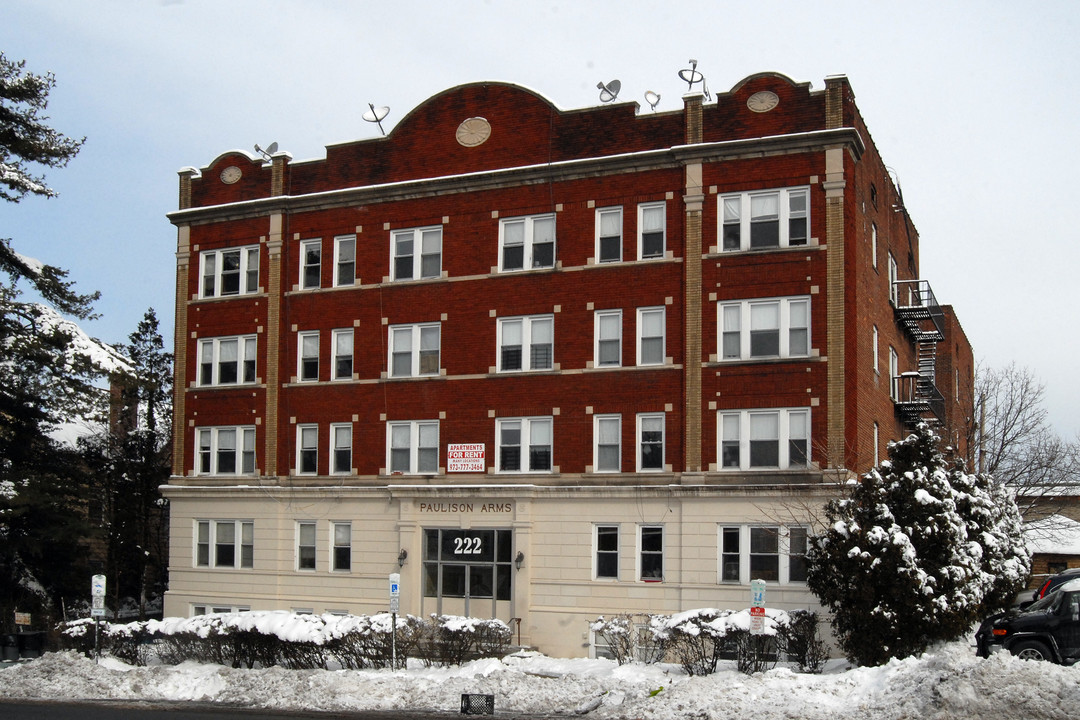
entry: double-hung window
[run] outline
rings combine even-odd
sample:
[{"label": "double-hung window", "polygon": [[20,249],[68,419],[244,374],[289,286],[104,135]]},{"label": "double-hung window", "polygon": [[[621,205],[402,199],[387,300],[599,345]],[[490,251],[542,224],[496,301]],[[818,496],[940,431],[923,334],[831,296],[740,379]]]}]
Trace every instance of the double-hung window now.
[{"label": "double-hung window", "polygon": [[298,381],[303,382],[313,382],[319,380],[319,331],[306,331],[298,333]]},{"label": "double-hung window", "polygon": [[253,522],[234,520],[197,520],[195,531],[195,567],[206,567],[253,568]]},{"label": "double-hung window", "polygon": [[782,584],[805,582],[806,574],[807,528],[800,526],[737,526],[719,527],[720,558],[719,579],[721,583],[735,583],[746,584],[755,579]]},{"label": "double-hung window", "polygon": [[352,425],[344,423],[330,425],[330,437],[331,445],[330,449],[331,469],[331,474],[350,474],[352,470]]},{"label": "double-hung window", "polygon": [[196,429],[197,458],[195,471],[197,475],[247,475],[255,473],[255,427],[206,427]]},{"label": "double-hung window", "polygon": [[637,460],[637,468],[639,472],[660,471],[664,469],[664,434],[665,419],[662,413],[655,414],[638,414],[637,419],[637,443],[638,447]]},{"label": "double-hung window", "polygon": [[390,352],[389,365],[391,377],[413,377],[438,375],[440,370],[440,323],[390,326]]},{"label": "double-hung window", "polygon": [[318,426],[314,424],[297,425],[297,462],[296,471],[298,475],[315,475],[318,471]]},{"label": "double-hung window", "polygon": [[351,570],[352,564],[352,543],[351,522],[333,522],[331,526],[332,530],[332,571],[342,572]]},{"label": "double-hung window", "polygon": [[259,264],[259,246],[226,249],[202,252],[200,256],[201,268],[200,297],[205,298],[254,293],[258,292]]},{"label": "double-hung window", "polygon": [[809,188],[802,187],[728,194],[719,196],[722,248],[724,252],[785,247],[805,246],[808,242],[809,214]]},{"label": "double-hung window", "polygon": [[637,344],[637,365],[656,365],[663,364],[665,359],[665,307],[652,307],[650,308],[638,308],[637,313],[637,327],[638,331]]},{"label": "double-hung window", "polygon": [[496,465],[500,473],[524,473],[551,472],[553,468],[552,461],[552,449],[553,425],[551,417],[527,417],[496,419]]},{"label": "double-hung window", "polygon": [[655,582],[663,580],[663,552],[664,548],[663,539],[663,526],[639,526],[639,576],[642,580]]},{"label": "double-hung window", "polygon": [[638,259],[661,258],[665,256],[665,204],[661,202],[642,204],[638,206]]},{"label": "double-hung window", "polygon": [[739,360],[769,358],[805,357],[809,355],[810,331],[810,299],[805,297],[718,303],[721,332],[719,353],[722,360]]},{"label": "double-hung window", "polygon": [[353,375],[353,358],[354,332],[352,328],[338,329],[332,331],[333,359],[333,380],[351,380]]},{"label": "double-hung window", "polygon": [[889,295],[891,303],[895,306],[899,306],[898,266],[896,260],[891,251],[888,253],[887,264],[889,288]]},{"label": "double-hung window", "polygon": [[256,383],[256,335],[240,336],[210,338],[199,340],[199,373],[198,382],[199,386],[209,386],[247,384]]},{"label": "double-hung window", "polygon": [[528,269],[554,268],[555,264],[555,214],[540,215],[505,219],[500,222],[499,246],[500,250],[500,272]]},{"label": "double-hung window", "polygon": [[621,206],[596,209],[596,255],[598,263],[618,262],[622,260],[622,234],[623,218]]},{"label": "double-hung window", "polygon": [[808,408],[723,411],[718,412],[718,443],[721,470],[783,469],[807,467],[810,456],[810,416]]},{"label": "double-hung window", "polygon": [[889,353],[890,398],[895,402],[899,402],[900,396],[900,382],[899,361],[897,352],[894,347],[890,346]]},{"label": "double-hung window", "polygon": [[442,236],[442,226],[435,226],[393,231],[391,245],[392,256],[391,262],[394,281],[405,280],[437,278],[441,276]]},{"label": "double-hung window", "polygon": [[548,315],[499,318],[497,327],[498,359],[498,372],[545,370],[553,370],[553,316]]},{"label": "double-hung window", "polygon": [[299,282],[301,289],[311,289],[321,287],[321,255],[322,243],[321,239],[301,241],[300,246],[300,273]]},{"label": "double-hung window", "polygon": [[595,556],[594,579],[619,579],[619,525],[596,525],[595,530]]},{"label": "double-hung window", "polygon": [[594,335],[595,339],[594,362],[594,367],[619,367],[622,363],[622,310],[601,310],[594,313]]},{"label": "double-hung window", "polygon": [[355,284],[356,253],[356,235],[344,235],[335,237],[335,260],[334,287],[350,286]]},{"label": "double-hung window", "polygon": [[876,324],[872,326],[872,368],[875,374],[876,375],[880,374],[879,353],[879,331]]},{"label": "double-hung window", "polygon": [[429,421],[411,421],[387,422],[388,466],[390,473],[411,474],[435,474],[439,472],[439,423],[436,419]]},{"label": "double-hung window", "polygon": [[594,415],[594,455],[593,464],[594,472],[621,472],[621,415],[615,414],[613,415]]},{"label": "double-hung window", "polygon": [[297,536],[296,566],[298,570],[316,570],[316,522],[297,522],[296,528]]}]

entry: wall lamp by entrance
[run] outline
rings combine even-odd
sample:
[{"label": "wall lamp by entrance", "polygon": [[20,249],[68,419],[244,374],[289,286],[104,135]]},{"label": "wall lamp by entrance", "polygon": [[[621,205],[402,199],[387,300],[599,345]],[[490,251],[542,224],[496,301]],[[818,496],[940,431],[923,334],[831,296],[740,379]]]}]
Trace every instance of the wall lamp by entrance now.
[{"label": "wall lamp by entrance", "polygon": [[514,561],[517,570],[521,570],[520,569],[525,559],[524,553],[522,551],[518,551]]},{"label": "wall lamp by entrance", "polygon": [[407,549],[401,549],[397,558],[398,563],[399,567],[403,567],[405,563],[408,556]]}]

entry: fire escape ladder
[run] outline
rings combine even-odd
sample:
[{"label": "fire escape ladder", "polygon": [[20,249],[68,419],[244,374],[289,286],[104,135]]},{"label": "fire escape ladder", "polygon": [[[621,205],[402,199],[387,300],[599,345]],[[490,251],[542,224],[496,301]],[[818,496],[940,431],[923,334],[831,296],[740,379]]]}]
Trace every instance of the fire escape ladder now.
[{"label": "fire escape ladder", "polygon": [[938,343],[944,340],[944,314],[929,284],[923,280],[895,281],[893,292],[896,318],[916,346],[916,371],[903,373],[898,379],[899,386],[896,390],[896,406],[898,414],[905,424],[913,426],[923,421],[940,426],[944,421],[945,401],[936,384],[936,356]]}]

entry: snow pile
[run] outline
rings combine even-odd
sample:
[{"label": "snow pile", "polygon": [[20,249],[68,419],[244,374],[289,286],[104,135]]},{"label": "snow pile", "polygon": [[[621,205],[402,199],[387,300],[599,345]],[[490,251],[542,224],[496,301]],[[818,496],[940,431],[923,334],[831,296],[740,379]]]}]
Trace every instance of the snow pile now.
[{"label": "snow pile", "polygon": [[560,660],[526,652],[449,668],[411,667],[407,670],[308,671],[279,669],[241,670],[195,663],[137,668],[104,658],[99,665],[73,652],[51,654],[0,671],[0,697],[63,700],[198,701],[272,709],[338,711],[380,710],[457,711],[462,693],[494,694],[496,712],[551,716],[587,712],[590,717],[655,719],[753,717],[759,720],[794,717],[809,720],[919,718],[1071,718],[1080,703],[1080,667],[1067,668],[998,655],[982,661],[963,642],[939,646],[924,655],[871,668],[843,669],[835,666],[823,675],[799,675],[784,667],[747,677],[725,664],[713,675],[691,678],[673,665],[616,664],[607,660]]}]

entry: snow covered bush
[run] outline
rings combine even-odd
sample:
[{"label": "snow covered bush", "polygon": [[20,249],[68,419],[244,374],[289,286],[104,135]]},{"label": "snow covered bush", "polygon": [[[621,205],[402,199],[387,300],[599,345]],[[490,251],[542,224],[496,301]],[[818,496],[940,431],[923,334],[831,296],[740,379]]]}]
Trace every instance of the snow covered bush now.
[{"label": "snow covered bush", "polygon": [[649,621],[652,616],[644,615],[635,615],[627,613],[606,619],[602,616],[590,624],[590,629],[594,632],[597,644],[607,647],[613,658],[620,665],[637,660],[649,664],[662,661],[667,653],[667,641],[649,630]]},{"label": "snow covered bush", "polygon": [[501,657],[509,646],[513,634],[508,625],[497,619],[483,619],[433,614],[417,647],[418,656],[428,665],[457,665],[471,659],[482,657]]},{"label": "snow covered bush", "polygon": [[849,659],[863,665],[876,665],[921,653],[934,641],[959,639],[985,612],[1006,605],[1025,584],[1031,562],[1023,542],[1016,503],[987,477],[966,473],[961,461],[941,454],[938,437],[924,423],[910,437],[889,446],[889,458],[851,486],[845,496],[826,503],[826,530],[811,540],[808,555],[808,586],[833,613],[833,625],[839,644]]},{"label": "snow covered bush", "polygon": [[820,639],[818,631],[818,616],[816,612],[805,610],[789,611],[790,623],[778,626],[778,644],[799,673],[820,673],[828,659],[828,649],[826,643]]},{"label": "snow covered bush", "polygon": [[749,610],[734,611],[703,608],[685,611],[671,616],[655,615],[650,618],[649,631],[664,643],[670,653],[689,675],[706,675],[715,672],[718,661],[726,657],[733,657],[739,670],[748,674],[769,669],[775,665],[780,653],[777,642],[779,629],[790,624],[790,616],[783,610],[767,608],[761,635],[750,635],[751,622]]},{"label": "snow covered bush", "polygon": [[390,614],[385,613],[372,616],[326,616],[335,620],[327,625],[327,650],[343,669],[390,668],[393,664],[395,651],[399,667],[403,667],[405,659],[414,654],[417,645],[424,633],[425,623],[422,619],[409,615],[397,616],[396,631],[396,644],[391,632],[392,618]]}]

